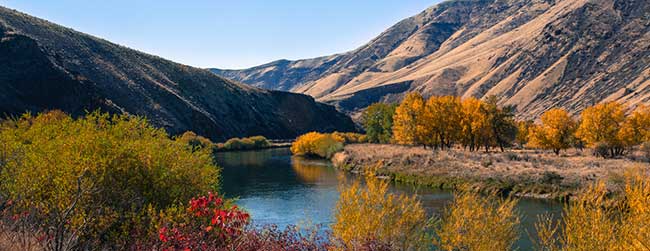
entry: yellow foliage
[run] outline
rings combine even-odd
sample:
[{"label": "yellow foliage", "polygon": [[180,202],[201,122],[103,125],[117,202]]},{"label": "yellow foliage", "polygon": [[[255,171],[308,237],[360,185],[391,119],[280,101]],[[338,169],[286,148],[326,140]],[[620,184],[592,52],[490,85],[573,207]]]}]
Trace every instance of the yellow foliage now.
[{"label": "yellow foliage", "polygon": [[591,186],[587,190],[565,207],[561,224],[553,222],[551,217],[543,217],[536,225],[539,237],[540,250],[577,250],[581,251],[600,250],[650,250],[650,186],[648,175],[635,168],[626,174],[626,184],[623,196],[620,200],[610,200],[607,195],[608,191],[605,183],[601,181]]},{"label": "yellow foliage", "polygon": [[573,136],[576,129],[576,124],[569,114],[564,109],[552,109],[544,113],[541,117],[541,124],[533,129],[531,136],[531,144],[546,149],[551,149],[557,154],[559,154],[560,150],[566,149],[570,147],[572,142]]},{"label": "yellow foliage", "polygon": [[478,150],[480,146],[482,137],[490,134],[489,130],[490,130],[487,116],[483,110],[483,102],[475,98],[467,98],[462,101],[462,111],[461,128],[462,132],[461,141],[465,147],[469,147],[470,151]]},{"label": "yellow foliage", "polygon": [[641,106],[636,109],[632,114],[628,116],[622,124],[617,136],[621,142],[625,147],[630,147],[639,144],[643,142],[650,141],[650,106]]},{"label": "yellow foliage", "polygon": [[461,125],[462,107],[459,97],[448,96],[438,97],[434,96],[427,101],[420,118],[420,123],[418,123],[417,136],[419,142],[425,145],[442,148],[446,147],[450,148],[453,144],[460,136],[461,132]]},{"label": "yellow foliage", "polygon": [[330,158],[337,152],[343,150],[343,142],[346,140],[340,136],[330,134],[326,134],[315,132],[312,132],[299,136],[292,145],[290,149],[294,155],[311,155],[318,156],[324,158]]},{"label": "yellow foliage", "polygon": [[393,138],[396,143],[407,145],[413,145],[418,143],[418,117],[423,113],[424,105],[424,99],[418,92],[413,92],[408,94],[400,105],[396,108],[393,120]]},{"label": "yellow foliage", "polygon": [[335,210],[335,222],[332,228],[334,237],[343,244],[345,250],[352,250],[369,241],[377,241],[388,244],[396,250],[427,250],[426,232],[428,223],[424,209],[415,196],[397,195],[388,192],[388,182],[378,179],[370,173],[365,176],[366,188],[362,187],[358,180],[347,186],[342,184],[340,190],[340,197]]},{"label": "yellow foliage", "polygon": [[366,143],[368,140],[367,136],[362,134],[357,133],[345,132],[347,133],[339,132],[335,132],[331,134],[339,141],[345,144],[364,143]]},{"label": "yellow foliage", "polygon": [[588,145],[593,146],[598,143],[604,143],[611,147],[616,147],[621,145],[621,143],[618,139],[618,133],[622,124],[625,119],[625,114],[623,106],[621,104],[614,102],[606,102],[585,109],[582,113],[581,118],[582,120],[576,133],[578,137],[584,140]]},{"label": "yellow foliage", "polygon": [[455,196],[452,204],[444,213],[441,223],[436,230],[438,238],[434,239],[434,243],[440,250],[511,250],[518,236],[517,228],[520,221],[514,209],[517,203],[515,199],[500,199],[494,196],[483,196],[470,192],[462,192]]}]

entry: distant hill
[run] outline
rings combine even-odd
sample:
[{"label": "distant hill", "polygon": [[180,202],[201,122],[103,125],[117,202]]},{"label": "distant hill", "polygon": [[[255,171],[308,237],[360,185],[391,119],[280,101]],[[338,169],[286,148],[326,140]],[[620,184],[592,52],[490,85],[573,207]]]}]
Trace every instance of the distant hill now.
[{"label": "distant hill", "polygon": [[398,23],[362,47],[343,54],[307,60],[277,62],[245,70],[231,71],[212,70],[227,77],[257,86],[308,94],[321,101],[336,105],[341,110],[354,113],[377,101],[399,101],[406,92],[417,91],[426,95],[450,95],[482,97],[489,95],[498,95],[502,104],[517,105],[520,118],[536,118],[543,112],[554,107],[563,107],[576,114],[587,106],[606,100],[620,101],[631,107],[648,103],[650,94],[650,2],[634,0],[455,0],[441,3]]},{"label": "distant hill", "polygon": [[331,106],[315,102],[311,96],[259,89],[227,80],[205,70],[179,64],[121,46],[12,10],[0,7],[0,115],[17,115],[26,111],[37,112],[49,109],[61,109],[74,115],[82,115],[88,110],[101,109],[105,111],[146,116],[155,125],[166,128],[173,135],[190,130],[217,141],[238,136],[262,135],[272,138],[291,138],[308,131],[354,131],[354,125],[348,117],[338,112]]}]

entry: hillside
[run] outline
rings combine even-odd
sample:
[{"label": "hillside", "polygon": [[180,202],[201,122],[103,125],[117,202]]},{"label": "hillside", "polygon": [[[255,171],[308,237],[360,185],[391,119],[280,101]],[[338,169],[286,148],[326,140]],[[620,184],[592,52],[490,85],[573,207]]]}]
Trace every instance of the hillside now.
[{"label": "hillside", "polygon": [[205,70],[179,64],[121,46],[12,10],[0,7],[0,115],[17,115],[26,111],[37,112],[49,109],[60,109],[75,115],[81,115],[90,110],[101,109],[105,111],[146,116],[154,125],[166,128],[170,133],[175,134],[190,130],[215,140],[251,135],[262,135],[272,138],[291,138],[308,131],[354,130],[354,126],[350,119],[330,106],[316,102],[309,96],[284,92],[263,90],[227,80]]},{"label": "hillside", "polygon": [[[408,91],[417,91],[426,95],[450,95],[482,97],[495,94],[501,98],[500,103],[517,105],[520,118],[535,118],[551,107],[563,107],[576,114],[589,105],[606,100],[620,101],[631,107],[647,103],[650,96],[650,18],[650,5],[649,1],[603,0],[456,0],[441,3],[398,23],[367,44],[353,51],[330,57],[332,62],[324,63],[322,59],[313,59],[319,62],[317,70],[311,71],[308,65],[299,68],[299,61],[282,63],[293,67],[279,67],[268,65],[240,71],[229,71],[225,76],[260,86],[278,88],[276,81],[266,76],[283,76],[282,89],[311,95],[321,101],[336,105],[341,110],[353,113],[376,101],[398,101]],[[302,76],[303,72],[313,73],[307,77]]]}]

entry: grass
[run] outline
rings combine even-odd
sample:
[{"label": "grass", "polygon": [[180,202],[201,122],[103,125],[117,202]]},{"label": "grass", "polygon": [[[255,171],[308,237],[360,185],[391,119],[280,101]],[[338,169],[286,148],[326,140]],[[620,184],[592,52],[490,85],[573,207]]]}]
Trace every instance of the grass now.
[{"label": "grass", "polygon": [[410,183],[445,189],[467,189],[484,193],[508,195],[545,199],[568,199],[584,186],[600,179],[608,181],[608,186],[613,192],[621,189],[620,175],[630,167],[639,164],[634,156],[627,159],[604,159],[592,156],[589,151],[570,151],[558,156],[550,152],[531,150],[513,150],[505,152],[470,152],[458,148],[446,151],[434,151],[420,147],[413,147],[393,145],[365,144],[346,145],[344,152],[337,154],[331,159],[337,167],[353,172],[362,172],[365,166],[380,166],[377,172],[390,177],[399,182]]}]

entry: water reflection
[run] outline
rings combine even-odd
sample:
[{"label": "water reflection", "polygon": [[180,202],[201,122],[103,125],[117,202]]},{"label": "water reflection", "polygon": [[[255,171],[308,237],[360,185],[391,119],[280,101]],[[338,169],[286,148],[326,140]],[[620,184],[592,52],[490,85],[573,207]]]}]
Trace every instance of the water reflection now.
[{"label": "water reflection", "polygon": [[[275,224],[280,227],[303,224],[329,226],[333,221],[333,212],[338,196],[338,187],[339,179],[354,179],[354,176],[341,174],[334,169],[329,161],[292,157],[288,148],[257,151],[220,153],[216,155],[217,162],[222,168],[222,191],[228,198],[238,198],[238,204],[250,212],[255,225]],[[523,228],[517,246],[522,250],[529,250],[532,245],[529,239],[528,232],[534,236],[534,222],[539,214],[551,212],[559,216],[561,209],[561,205],[538,200],[523,200],[518,204],[518,209],[522,216],[522,224]],[[404,184],[395,184],[390,187],[392,192],[398,193],[417,194],[428,213],[432,216],[440,214],[445,207],[453,198],[452,193],[427,188]]]}]

